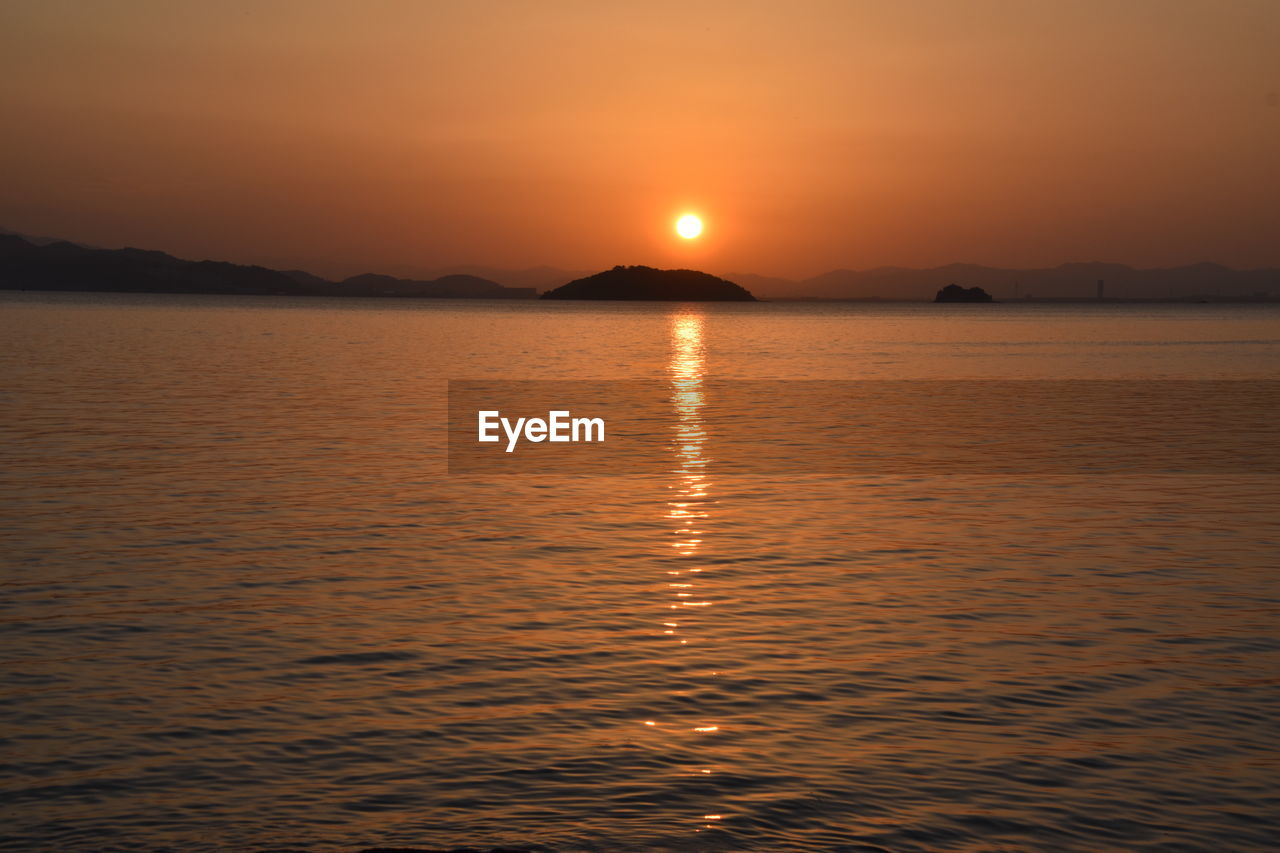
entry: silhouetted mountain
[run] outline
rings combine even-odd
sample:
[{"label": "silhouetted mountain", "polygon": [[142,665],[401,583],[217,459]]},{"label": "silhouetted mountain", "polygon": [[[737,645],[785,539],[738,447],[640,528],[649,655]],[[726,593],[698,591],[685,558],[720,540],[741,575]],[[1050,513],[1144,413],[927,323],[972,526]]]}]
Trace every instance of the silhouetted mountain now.
[{"label": "silhouetted mountain", "polygon": [[344,279],[339,286],[344,289],[371,295],[407,297],[464,298],[534,298],[537,294],[534,288],[507,288],[492,281],[469,275],[451,275],[432,280],[405,279],[375,274],[365,274]]},{"label": "silhouetted mountain", "polygon": [[283,274],[289,277],[300,284],[318,287],[324,286],[332,284],[332,282],[314,274],[301,270],[284,270]]},{"label": "silhouetted mountain", "polygon": [[573,281],[542,295],[542,299],[627,300],[687,301],[756,301],[751,293],[738,285],[706,273],[692,270],[661,270],[644,266],[615,266],[613,269]]},{"label": "silhouetted mountain", "polygon": [[798,282],[783,278],[765,276],[747,273],[731,273],[722,276],[727,280],[739,285],[755,294],[761,294],[788,295],[796,293]]},{"label": "silhouetted mountain", "polygon": [[43,246],[54,243],[67,242],[85,248],[98,248],[85,243],[75,243],[64,238],[28,234],[0,227],[0,235],[16,236],[34,245]]},{"label": "silhouetted mountain", "polygon": [[954,284],[950,284],[937,292],[934,303],[990,303],[994,301],[992,297],[980,287],[964,288]]},{"label": "silhouetted mountain", "polygon": [[534,288],[506,288],[494,282],[472,276],[448,276],[433,281],[411,280],[371,274],[334,282],[297,270],[283,272],[258,266],[245,266],[222,262],[182,260],[161,252],[128,248],[116,250],[90,249],[62,241],[39,246],[14,235],[0,235],[0,289],[107,292],[242,294],[267,295],[374,296],[481,298],[535,298]]},{"label": "silhouetted mountain", "polygon": [[568,270],[547,266],[519,269],[508,269],[479,265],[458,265],[436,268],[428,268],[410,265],[398,265],[388,269],[389,273],[405,278],[431,280],[458,274],[476,276],[508,287],[523,288],[534,288],[540,292],[558,287],[568,282],[591,274],[589,270]]}]

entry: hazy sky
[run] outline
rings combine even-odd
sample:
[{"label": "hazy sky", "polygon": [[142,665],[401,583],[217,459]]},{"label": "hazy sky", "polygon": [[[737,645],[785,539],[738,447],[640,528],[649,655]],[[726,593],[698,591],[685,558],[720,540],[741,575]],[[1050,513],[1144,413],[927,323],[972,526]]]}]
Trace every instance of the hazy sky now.
[{"label": "hazy sky", "polygon": [[[469,263],[594,269],[624,262],[803,277],[838,267],[923,266],[961,261],[1020,267],[1089,259],[1161,266],[1210,259],[1237,266],[1280,265],[1280,2],[1273,0],[1054,2],[646,2],[80,3],[6,0],[0,8],[1,225],[25,232],[335,274]],[[690,243],[675,237],[671,223],[687,209],[704,216],[706,236]]]}]

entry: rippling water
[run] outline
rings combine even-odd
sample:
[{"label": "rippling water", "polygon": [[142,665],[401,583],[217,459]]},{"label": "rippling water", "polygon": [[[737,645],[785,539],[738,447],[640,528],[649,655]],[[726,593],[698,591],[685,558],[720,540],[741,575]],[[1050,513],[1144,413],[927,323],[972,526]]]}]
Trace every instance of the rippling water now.
[{"label": "rippling water", "polygon": [[[0,842],[15,850],[353,850],[381,844],[439,848],[509,844],[554,851],[1267,850],[1278,837],[1278,484],[1269,476],[720,476],[707,456],[699,379],[1280,378],[1280,311],[1264,306],[600,305],[4,294],[0,299],[4,418],[0,624]],[[661,475],[484,478],[447,475],[443,439],[448,378],[660,378],[672,384],[672,467]]]}]

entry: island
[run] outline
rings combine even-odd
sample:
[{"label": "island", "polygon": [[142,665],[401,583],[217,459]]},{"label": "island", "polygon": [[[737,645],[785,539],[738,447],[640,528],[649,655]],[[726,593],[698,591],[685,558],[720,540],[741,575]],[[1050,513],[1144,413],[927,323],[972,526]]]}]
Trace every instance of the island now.
[{"label": "island", "polygon": [[952,283],[938,291],[934,300],[935,303],[949,303],[953,302],[970,303],[989,303],[994,302],[993,297],[980,287],[965,288]]},{"label": "island", "polygon": [[642,266],[621,266],[576,280],[542,294],[541,299],[568,300],[734,301],[742,302],[757,301],[749,291],[734,283],[703,272],[685,269],[665,270]]}]

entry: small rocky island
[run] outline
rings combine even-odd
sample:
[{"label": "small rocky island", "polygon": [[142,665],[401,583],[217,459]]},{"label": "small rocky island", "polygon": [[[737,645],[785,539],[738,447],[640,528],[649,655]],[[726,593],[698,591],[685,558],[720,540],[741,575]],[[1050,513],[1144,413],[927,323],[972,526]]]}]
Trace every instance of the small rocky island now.
[{"label": "small rocky island", "polygon": [[739,285],[706,273],[688,269],[664,270],[643,266],[616,266],[612,269],[573,281],[542,294],[541,299],[691,301],[756,301],[754,296]]},{"label": "small rocky island", "polygon": [[953,283],[948,285],[937,292],[934,303],[951,303],[955,302],[966,303],[991,303],[995,300],[981,287],[964,288]]}]

